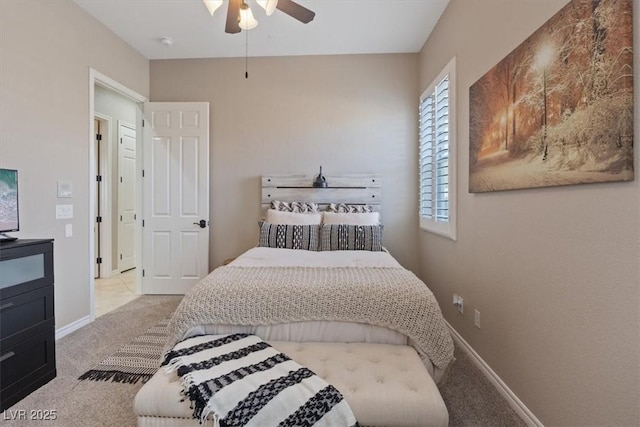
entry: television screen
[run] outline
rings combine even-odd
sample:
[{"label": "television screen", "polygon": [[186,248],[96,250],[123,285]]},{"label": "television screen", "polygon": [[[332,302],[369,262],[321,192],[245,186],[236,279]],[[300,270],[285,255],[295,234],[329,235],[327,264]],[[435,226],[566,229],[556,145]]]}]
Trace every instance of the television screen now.
[{"label": "television screen", "polygon": [[4,232],[17,231],[19,230],[18,208],[18,174],[16,170],[6,169],[0,169],[0,233]]}]

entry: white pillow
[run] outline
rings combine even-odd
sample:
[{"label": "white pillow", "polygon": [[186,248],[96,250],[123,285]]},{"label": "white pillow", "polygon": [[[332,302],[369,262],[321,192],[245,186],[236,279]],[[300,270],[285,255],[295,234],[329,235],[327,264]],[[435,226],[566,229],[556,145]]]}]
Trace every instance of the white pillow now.
[{"label": "white pillow", "polygon": [[268,209],[267,212],[266,223],[277,224],[300,225],[319,225],[322,221],[322,213],[299,213],[280,211],[273,209]]},{"label": "white pillow", "polygon": [[380,225],[380,217],[379,212],[353,213],[345,213],[323,212],[323,224],[337,224],[360,225]]}]

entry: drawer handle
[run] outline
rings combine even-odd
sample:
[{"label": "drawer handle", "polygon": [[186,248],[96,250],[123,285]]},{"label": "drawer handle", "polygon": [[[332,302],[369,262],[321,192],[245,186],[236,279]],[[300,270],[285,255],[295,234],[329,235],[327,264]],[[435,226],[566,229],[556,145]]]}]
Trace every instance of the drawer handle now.
[{"label": "drawer handle", "polygon": [[7,303],[1,306],[0,307],[0,311],[11,307],[15,304],[12,302],[9,303]]},{"label": "drawer handle", "polygon": [[16,355],[15,354],[13,351],[11,351],[5,354],[0,357],[0,362],[2,362]]}]

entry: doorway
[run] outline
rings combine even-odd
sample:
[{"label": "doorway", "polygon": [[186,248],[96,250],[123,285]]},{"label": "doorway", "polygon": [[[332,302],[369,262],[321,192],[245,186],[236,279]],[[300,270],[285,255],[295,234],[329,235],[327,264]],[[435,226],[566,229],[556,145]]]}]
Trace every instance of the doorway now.
[{"label": "doorway", "polygon": [[[90,152],[89,179],[92,183],[89,204],[92,230],[89,234],[90,242],[90,304],[92,320],[138,297],[142,292],[140,268],[136,268],[140,259],[140,228],[138,211],[141,204],[137,197],[137,190],[140,186],[138,160],[130,154],[136,152],[141,140],[142,103],[148,99],[91,68],[89,86],[90,96],[90,135],[91,139]],[[121,140],[127,148],[123,168],[119,161]],[[123,224],[127,219],[125,231],[120,228],[122,204],[126,205],[122,220]],[[117,245],[123,234],[127,247]],[[127,196],[121,201],[120,189]],[[127,262],[120,263],[121,256]]]}]

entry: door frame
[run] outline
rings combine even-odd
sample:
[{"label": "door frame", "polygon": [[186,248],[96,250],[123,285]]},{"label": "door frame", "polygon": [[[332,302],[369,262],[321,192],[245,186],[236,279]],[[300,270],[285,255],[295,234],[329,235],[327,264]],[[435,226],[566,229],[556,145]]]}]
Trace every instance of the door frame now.
[{"label": "door frame", "polygon": [[[142,188],[142,161],[143,157],[142,146],[142,103],[150,101],[146,97],[92,68],[89,68],[89,106],[88,110],[89,128],[89,150],[87,182],[89,186],[89,210],[88,232],[89,240],[88,244],[89,282],[90,315],[91,321],[95,320],[95,283],[94,279],[95,271],[95,244],[93,228],[95,217],[95,204],[96,192],[93,183],[96,175],[95,164],[95,148],[94,144],[95,132],[94,120],[95,114],[95,84],[116,92],[130,99],[138,104],[136,123],[136,150],[138,154],[136,161],[137,188]],[[136,233],[136,258],[142,262],[141,233],[142,227],[138,227],[138,233]],[[136,269],[136,293],[142,293],[142,284],[141,269]],[[136,198],[136,210],[141,213],[142,203],[141,196]]]},{"label": "door frame", "polygon": [[[110,167],[112,163],[111,154],[112,140],[111,129],[112,117],[99,113],[94,113],[94,118],[100,122],[104,129],[102,135],[100,161],[102,172],[102,192],[100,200],[100,205],[102,208],[102,220],[100,230],[100,251],[102,260],[99,278],[109,278],[113,273],[112,269],[111,250],[111,238],[112,216],[110,210],[105,207],[111,206],[112,196],[112,189],[109,181],[111,178]],[[91,221],[95,222],[95,211]],[[95,260],[95,253],[92,259]],[[95,151],[93,154],[95,160]],[[96,170],[93,176],[97,174]],[[93,134],[95,136],[95,128]]]}]

